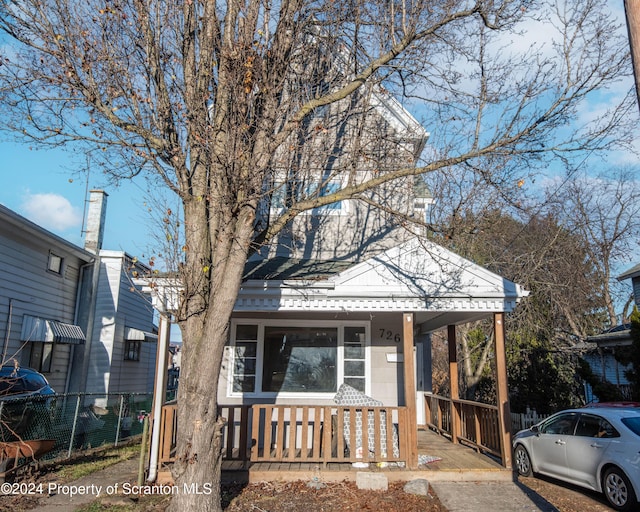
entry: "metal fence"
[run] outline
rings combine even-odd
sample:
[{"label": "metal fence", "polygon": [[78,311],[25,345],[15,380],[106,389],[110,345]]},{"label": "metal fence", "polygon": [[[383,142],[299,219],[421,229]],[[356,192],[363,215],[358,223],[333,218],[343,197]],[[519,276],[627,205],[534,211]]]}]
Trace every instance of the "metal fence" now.
[{"label": "metal fence", "polygon": [[47,459],[58,457],[70,457],[74,451],[96,447],[107,444],[117,445],[131,437],[142,433],[144,417],[152,410],[152,394],[129,393],[121,394],[76,394],[41,395],[25,398],[0,400],[0,442],[40,440],[55,440],[53,449],[41,457]]}]

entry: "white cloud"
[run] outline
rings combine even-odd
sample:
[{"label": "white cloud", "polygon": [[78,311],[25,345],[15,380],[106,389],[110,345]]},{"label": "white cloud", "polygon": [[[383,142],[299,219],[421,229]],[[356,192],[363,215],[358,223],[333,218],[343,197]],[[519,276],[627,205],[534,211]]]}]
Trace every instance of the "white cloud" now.
[{"label": "white cloud", "polygon": [[82,215],[78,208],[74,207],[66,198],[58,194],[52,193],[47,193],[33,194],[29,193],[24,198],[21,207],[26,217],[44,228],[53,230],[62,231],[75,227],[80,226],[82,219]]}]

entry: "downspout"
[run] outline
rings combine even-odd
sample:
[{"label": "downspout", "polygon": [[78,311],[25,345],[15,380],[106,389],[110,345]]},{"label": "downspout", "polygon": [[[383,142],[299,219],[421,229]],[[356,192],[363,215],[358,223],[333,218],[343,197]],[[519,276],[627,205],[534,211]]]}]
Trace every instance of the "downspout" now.
[{"label": "downspout", "polygon": [[158,467],[161,425],[160,425],[162,410],[166,397],[166,380],[168,364],[168,348],[169,344],[171,323],[170,316],[163,308],[163,312],[159,310],[160,315],[158,345],[157,350],[152,415],[153,422],[151,427],[152,431],[149,466],[148,482],[155,482],[158,475]]}]

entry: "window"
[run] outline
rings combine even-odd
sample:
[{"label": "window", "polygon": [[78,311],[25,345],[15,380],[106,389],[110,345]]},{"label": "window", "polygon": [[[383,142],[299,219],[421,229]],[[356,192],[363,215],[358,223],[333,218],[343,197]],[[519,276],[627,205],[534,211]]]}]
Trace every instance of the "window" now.
[{"label": "window", "polygon": [[31,348],[29,360],[29,367],[34,369],[42,373],[47,373],[51,371],[52,357],[54,344],[45,342],[31,342]]},{"label": "window", "polygon": [[337,328],[281,327],[265,327],[264,344],[264,356],[262,382],[262,391],[269,392],[337,392]]},{"label": "window", "polygon": [[342,381],[366,393],[369,358],[368,343],[369,327],[367,322],[342,323],[338,322],[255,321],[247,324],[234,322],[232,326],[231,352],[232,358],[229,388],[230,394],[278,395],[321,394],[334,394]]},{"label": "window", "polygon": [[236,328],[236,341],[234,351],[233,379],[233,392],[251,392],[255,390],[257,349],[258,337],[258,327],[255,325],[238,325]]},{"label": "window", "polygon": [[49,271],[58,274],[62,273],[63,262],[63,258],[51,252],[49,254],[47,269]]},{"label": "window", "polygon": [[[318,197],[322,197],[336,192],[340,190],[341,186],[339,182],[330,181],[320,186],[320,182],[314,182],[305,184],[293,182],[287,184],[281,183],[275,183],[274,190],[271,199],[271,212],[276,214],[281,213],[287,204],[287,194],[290,194],[295,201],[303,200]],[[314,215],[338,215],[346,212],[347,201],[340,201],[312,209],[302,213]]]},{"label": "window", "polygon": [[576,429],[576,436],[589,437],[608,438],[619,437],[619,433],[615,429],[608,421],[603,418],[594,415],[582,414],[578,422]]},{"label": "window", "polygon": [[141,341],[139,340],[125,340],[125,344],[124,349],[125,349],[124,356],[124,360],[135,361],[140,361]]},{"label": "window", "polygon": [[541,426],[540,432],[548,434],[569,435],[573,435],[574,433],[577,417],[577,413],[567,413],[552,418]]},{"label": "window", "polygon": [[354,388],[365,393],[366,381],[366,340],[364,327],[345,327],[344,348],[344,382]]}]

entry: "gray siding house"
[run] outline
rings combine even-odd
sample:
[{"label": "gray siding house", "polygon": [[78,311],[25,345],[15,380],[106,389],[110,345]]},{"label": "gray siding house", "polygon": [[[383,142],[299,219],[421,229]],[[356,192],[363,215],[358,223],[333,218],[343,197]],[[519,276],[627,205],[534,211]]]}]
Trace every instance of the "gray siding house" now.
[{"label": "gray siding house", "polygon": [[[626,371],[631,369],[630,365],[624,365],[616,359],[615,352],[617,348],[632,345],[632,340],[630,334],[630,324],[623,324],[614,327],[600,334],[588,337],[586,341],[589,347],[587,351],[582,357],[589,365],[593,373],[598,376],[604,381],[611,383],[618,387],[624,399],[631,399],[630,383],[626,377]],[[617,277],[619,281],[631,279],[633,297],[636,307],[640,307],[640,265],[636,265]],[[589,384],[585,382],[585,393],[587,402],[598,400]]]},{"label": "gray siding house", "polygon": [[81,248],[38,226],[0,204],[0,332],[3,340],[2,363],[31,367],[43,373],[57,393],[72,392],[109,393],[152,392],[157,337],[154,333],[153,312],[148,301],[130,280],[132,270],[143,272],[144,268],[124,252],[101,250],[107,194],[101,191],[91,191],[85,247]]}]

